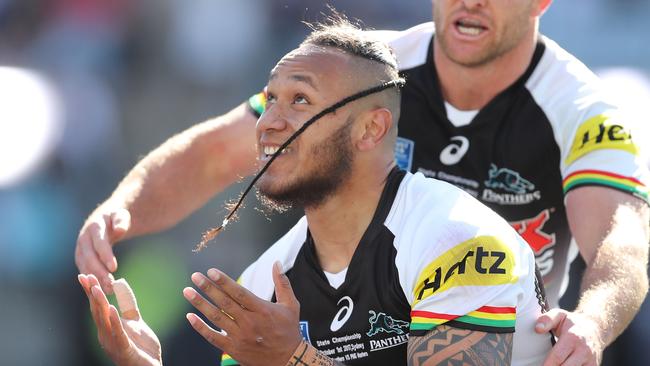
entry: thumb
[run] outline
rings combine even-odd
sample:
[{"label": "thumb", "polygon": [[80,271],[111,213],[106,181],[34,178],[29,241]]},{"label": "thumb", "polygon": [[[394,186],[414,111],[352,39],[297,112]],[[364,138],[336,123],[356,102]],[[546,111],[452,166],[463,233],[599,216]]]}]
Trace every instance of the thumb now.
[{"label": "thumb", "polygon": [[273,280],[275,287],[275,291],[278,304],[279,303],[287,305],[295,309],[299,308],[299,304],[294,294],[289,280],[287,276],[282,272],[282,267],[279,261],[276,261],[273,266]]},{"label": "thumb", "polygon": [[535,326],[535,331],[541,334],[553,330],[557,330],[566,317],[566,312],[560,309],[554,308],[538,317],[537,322]]},{"label": "thumb", "polygon": [[136,299],[133,291],[125,279],[122,278],[117,280],[113,281],[112,286],[117,299],[118,305],[123,318],[129,320],[138,320],[141,318]]},{"label": "thumb", "polygon": [[123,208],[119,208],[111,214],[112,234],[112,242],[115,242],[121,240],[129,230],[131,225],[131,216],[129,211]]}]

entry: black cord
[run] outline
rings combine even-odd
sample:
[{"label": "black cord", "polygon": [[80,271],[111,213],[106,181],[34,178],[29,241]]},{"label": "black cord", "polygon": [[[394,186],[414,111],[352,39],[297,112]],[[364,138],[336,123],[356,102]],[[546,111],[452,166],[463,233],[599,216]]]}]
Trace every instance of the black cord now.
[{"label": "black cord", "polygon": [[219,227],[215,229],[211,229],[203,234],[202,240],[193,251],[197,252],[206,247],[208,242],[214,238],[217,234],[225,228],[242,204],[245,198],[265,171],[267,170],[270,165],[283,151],[287,147],[301,134],[311,125],[324,116],[335,111],[351,102],[369,95],[377,93],[390,88],[401,88],[405,83],[405,79],[398,78],[364,90],[345,98],[316,114],[306,122],[288,138],[272,156],[254,178],[242,194],[235,205],[229,209],[230,211]]},{"label": "black cord", "polygon": [[[543,284],[543,280],[541,274],[537,265],[535,263],[535,286],[536,296],[539,304],[543,313],[549,312],[550,308],[548,303],[547,298]],[[556,337],[550,329],[549,331],[551,344],[553,347],[556,343]]]}]

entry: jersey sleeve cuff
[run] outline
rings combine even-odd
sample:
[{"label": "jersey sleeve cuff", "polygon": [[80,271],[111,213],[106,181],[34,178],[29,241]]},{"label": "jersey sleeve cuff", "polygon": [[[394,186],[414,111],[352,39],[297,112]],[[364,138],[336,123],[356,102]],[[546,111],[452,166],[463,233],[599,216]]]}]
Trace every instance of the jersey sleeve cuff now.
[{"label": "jersey sleeve cuff", "polygon": [[565,195],[572,190],[584,186],[602,186],[612,188],[627,193],[631,194],[643,200],[650,205],[650,196],[648,187],[636,178],[624,176],[608,172],[596,170],[580,170],[574,172],[566,177],[563,181],[563,191]]},{"label": "jersey sleeve cuff", "polygon": [[265,110],[267,98],[264,91],[250,97],[247,102],[247,106],[250,112],[254,114],[258,119]]},{"label": "jersey sleeve cuff", "polygon": [[480,331],[494,333],[513,333],[515,329],[516,315],[516,309],[513,307],[498,307],[484,306],[465,315],[454,315],[415,310],[411,312],[411,317],[410,334],[416,336],[420,336],[440,325],[447,325],[456,328]]}]

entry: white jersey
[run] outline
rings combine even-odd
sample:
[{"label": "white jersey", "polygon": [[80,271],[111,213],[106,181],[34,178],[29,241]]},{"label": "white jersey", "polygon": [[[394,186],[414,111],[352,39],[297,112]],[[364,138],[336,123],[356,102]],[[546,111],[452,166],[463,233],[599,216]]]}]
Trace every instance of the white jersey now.
[{"label": "white jersey", "polygon": [[[350,365],[406,365],[406,346],[409,336],[420,336],[443,324],[458,328],[497,333],[515,332],[512,365],[540,365],[551,347],[549,336],[534,333],[534,324],[541,311],[536,289],[534,256],[529,246],[502,218],[461,190],[447,183],[394,169],[389,176],[375,215],[352,257],[344,282],[338,287],[331,285],[320,267],[308,227],[307,219],[303,217],[288,233],[271,247],[242,274],[240,283],[262,299],[274,300],[274,290],[271,274],[273,262],[280,261],[301,304],[300,318],[303,335],[314,346],[329,356]],[[227,355],[224,364],[236,364]]]}]

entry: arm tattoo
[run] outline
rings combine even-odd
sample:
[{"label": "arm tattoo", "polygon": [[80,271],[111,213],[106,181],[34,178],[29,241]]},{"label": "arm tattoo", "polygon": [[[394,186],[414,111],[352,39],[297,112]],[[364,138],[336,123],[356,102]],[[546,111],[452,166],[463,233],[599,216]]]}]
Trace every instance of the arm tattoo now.
[{"label": "arm tattoo", "polygon": [[512,355],[513,333],[491,333],[454,328],[443,325],[429,331],[426,335],[419,337],[412,336],[409,340],[407,357],[409,366],[450,365],[479,366],[488,365],[510,365]]},{"label": "arm tattoo", "polygon": [[289,360],[286,366],[344,366],[344,364],[328,357],[303,340]]}]

